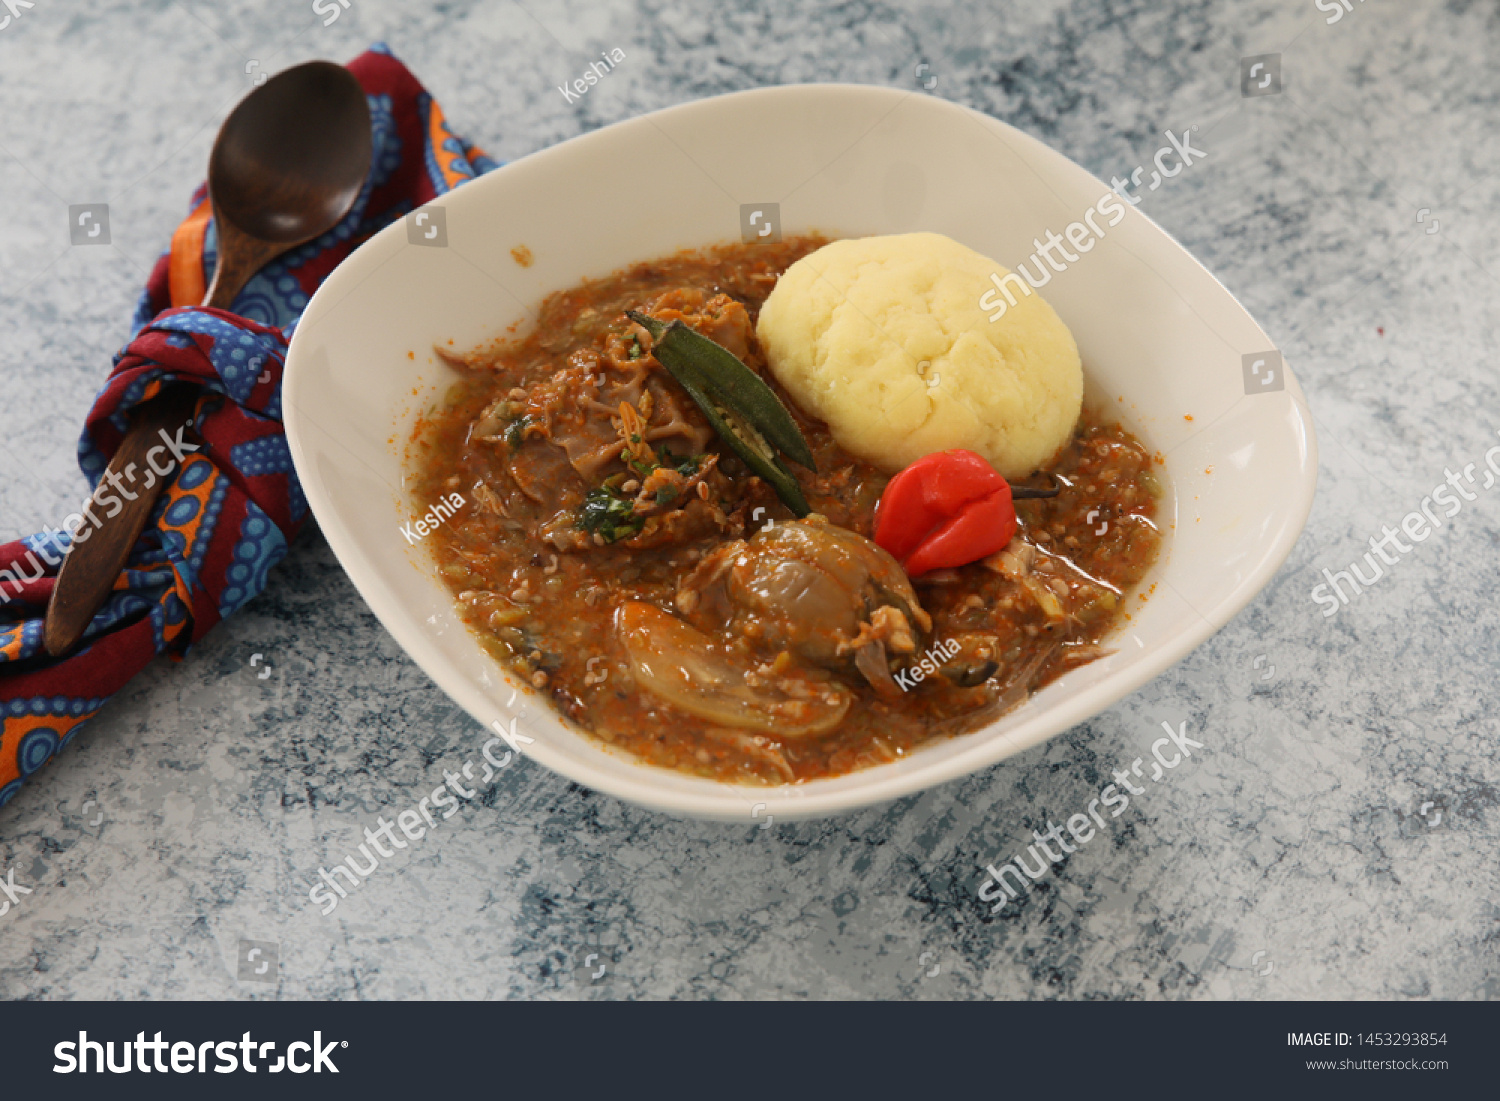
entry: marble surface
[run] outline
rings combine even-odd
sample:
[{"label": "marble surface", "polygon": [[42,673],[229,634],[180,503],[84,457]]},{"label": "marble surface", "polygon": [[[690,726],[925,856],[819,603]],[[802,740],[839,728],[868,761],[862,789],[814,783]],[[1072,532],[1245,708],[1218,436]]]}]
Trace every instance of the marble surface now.
[{"label": "marble surface", "polygon": [[[1016,124],[1106,179],[1148,162],[1166,130],[1195,126],[1208,158],[1143,198],[1142,208],[1197,255],[1262,322],[1303,382],[1320,432],[1320,490],[1306,533],[1274,581],[1238,618],[1182,663],[1096,719],[982,774],[857,816],[763,829],[669,821],[522,764],[426,839],[397,854],[326,918],[307,899],[317,869],[356,849],[365,827],[414,803],[484,737],[385,635],[311,525],[259,597],[179,663],[157,662],[0,814],[0,870],[32,890],[0,918],[0,996],[7,998],[1492,998],[1500,994],[1496,611],[1500,486],[1474,499],[1332,618],[1309,598],[1323,568],[1338,570],[1496,441],[1500,147],[1495,141],[1500,15],[1484,0],[1367,0],[1329,24],[1311,0],[1037,0],[984,5],[758,2],[739,7],[654,1],[401,4],[355,0],[327,27],[306,0],[65,4],[39,0],[0,30],[0,195],[0,345],[7,432],[0,444],[0,540],[58,525],[84,490],[73,452],[78,424],[122,336],[142,278],[183,212],[220,121],[258,73],[386,40],[438,96],[455,126],[506,160],[616,120],[700,96],[782,82],[847,81],[925,89]],[[1206,746],[1016,904],[994,916],[976,897],[985,867],[1090,800],[1177,715]],[[69,247],[67,205],[108,201],[112,247]],[[1242,97],[1241,57],[1280,53],[1282,94]],[[615,46],[627,57],[577,104],[556,88]]]}]

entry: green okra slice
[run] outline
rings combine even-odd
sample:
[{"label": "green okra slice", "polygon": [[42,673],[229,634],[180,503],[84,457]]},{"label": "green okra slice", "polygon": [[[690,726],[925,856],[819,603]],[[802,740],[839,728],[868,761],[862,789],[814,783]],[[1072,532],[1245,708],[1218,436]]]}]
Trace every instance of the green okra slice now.
[{"label": "green okra slice", "polygon": [[633,310],[625,314],[646,329],[653,341],[653,354],[690,395],[717,432],[755,473],[772,485],[784,503],[800,517],[810,511],[795,478],[776,454],[778,450],[807,469],[816,470],[811,451],[789,412],[766,383],[725,348],[675,320],[668,324]]}]

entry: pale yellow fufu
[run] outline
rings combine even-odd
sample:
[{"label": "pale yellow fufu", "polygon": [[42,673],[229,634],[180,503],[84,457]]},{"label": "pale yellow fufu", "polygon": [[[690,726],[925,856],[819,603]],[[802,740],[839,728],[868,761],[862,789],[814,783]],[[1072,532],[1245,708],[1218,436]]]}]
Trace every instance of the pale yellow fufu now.
[{"label": "pale yellow fufu", "polygon": [[801,408],[825,421],[842,448],[891,473],[932,452],[961,447],[982,454],[1006,479],[1020,479],[1036,470],[1068,442],[1081,410],[1083,383],[1080,355],[1071,333],[1050,306],[1018,276],[1006,282],[1007,296],[990,293],[1009,270],[944,235],[926,232],[835,241],[798,260],[782,276],[760,312],[756,331],[773,373]]}]

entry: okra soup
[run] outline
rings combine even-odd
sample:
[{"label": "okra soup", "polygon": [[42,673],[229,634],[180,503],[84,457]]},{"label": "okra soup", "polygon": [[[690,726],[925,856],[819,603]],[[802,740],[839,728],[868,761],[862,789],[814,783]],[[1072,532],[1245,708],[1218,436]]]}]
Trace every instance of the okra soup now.
[{"label": "okra soup", "polygon": [[1077,346],[1042,297],[1002,267],[934,233],[833,242],[815,235],[678,252],[550,295],[531,330],[472,351],[439,348],[461,377],[413,431],[406,458],[417,509],[436,521],[425,540],[464,620],[488,651],[588,735],[649,764],[732,783],[794,784],[903,759],[926,742],[977,729],[1023,703],[1038,687],[1107,652],[1107,637],[1157,553],[1158,460],[1122,426],[1082,406]]}]

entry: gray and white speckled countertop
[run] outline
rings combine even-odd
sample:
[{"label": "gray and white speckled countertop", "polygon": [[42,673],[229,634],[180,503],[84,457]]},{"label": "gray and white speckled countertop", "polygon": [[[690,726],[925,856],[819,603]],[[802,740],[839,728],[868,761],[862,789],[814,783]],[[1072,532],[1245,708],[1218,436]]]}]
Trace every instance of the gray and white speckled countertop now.
[{"label": "gray and white speckled countertop", "polygon": [[[155,662],[0,813],[0,872],[33,889],[0,917],[0,998],[1493,998],[1500,994],[1500,735],[1497,643],[1500,492],[1484,492],[1331,619],[1308,598],[1324,567],[1341,570],[1442,481],[1496,443],[1500,265],[1499,11],[1486,0],[1367,0],[1330,23],[1312,0],[1040,0],[983,5],[755,2],[739,10],[674,1],[396,3],[354,0],[329,27],[306,0],[65,4],[40,0],[0,29],[0,303],[5,436],[0,441],[0,541],[58,525],[85,491],[74,453],[79,424],[120,342],[145,273],[184,212],[220,122],[259,72],[388,42],[442,103],[454,127],[507,161],[615,120],[694,98],[773,83],[844,80],[930,90],[1026,129],[1106,180],[1148,160],[1165,129],[1197,125],[1205,162],[1144,197],[1142,208],[1197,255],[1262,322],[1302,380],[1320,432],[1320,490],[1306,533],[1276,579],[1237,619],[1180,665],[1087,724],[970,779],[846,818],[759,828],[676,822],[579,788],[527,762],[428,839],[390,861],[327,918],[306,897],[316,870],[356,848],[365,825],[414,803],[482,735],[385,635],[311,525],[259,597],[179,663]],[[1142,755],[1166,715],[1187,717],[1207,747],[1015,905],[993,918],[975,896],[984,868],[1037,828],[1083,808],[1120,762]],[[69,248],[66,205],[109,201],[113,248]],[[1243,98],[1241,58],[1280,54],[1283,92]],[[574,105],[556,87],[615,46],[628,58]]]}]

